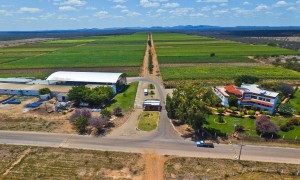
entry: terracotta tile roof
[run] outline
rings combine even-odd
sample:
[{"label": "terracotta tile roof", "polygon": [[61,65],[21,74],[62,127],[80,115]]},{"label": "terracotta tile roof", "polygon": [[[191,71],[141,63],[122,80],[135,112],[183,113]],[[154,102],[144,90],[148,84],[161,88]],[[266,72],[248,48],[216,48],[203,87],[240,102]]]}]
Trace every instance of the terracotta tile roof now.
[{"label": "terracotta tile roof", "polygon": [[242,100],[242,102],[248,102],[253,103],[260,104],[271,107],[273,106],[273,104],[258,100],[252,100],[254,99],[250,100]]},{"label": "terracotta tile roof", "polygon": [[233,94],[239,96],[243,95],[241,94],[243,93],[239,90],[235,88],[237,87],[233,86],[226,86],[224,87],[228,93]]}]

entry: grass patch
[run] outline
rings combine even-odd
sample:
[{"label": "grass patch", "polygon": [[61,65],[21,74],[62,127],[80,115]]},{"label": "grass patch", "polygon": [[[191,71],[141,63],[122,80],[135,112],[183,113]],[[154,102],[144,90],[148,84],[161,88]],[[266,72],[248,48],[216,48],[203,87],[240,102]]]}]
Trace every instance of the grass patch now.
[{"label": "grass patch", "polygon": [[200,158],[185,158],[180,157],[176,158],[173,158],[165,162],[165,179],[229,179],[294,179],[299,167],[299,165],[278,163],[261,162],[251,161],[243,161],[239,162],[234,160],[216,159]]},{"label": "grass patch", "polygon": [[133,108],[136,95],[138,84],[138,82],[133,82],[135,83],[130,83],[127,88],[123,92],[118,94],[113,98],[112,103],[108,108],[108,110],[112,111],[115,107],[119,106],[121,107],[123,111],[127,111]]},{"label": "grass patch", "polygon": [[141,115],[141,117],[139,121],[138,128],[143,131],[151,131],[156,129],[158,124],[159,114],[159,112],[143,112]]},{"label": "grass patch", "polygon": [[[204,127],[210,128],[218,130],[223,133],[227,133],[229,135],[233,133],[234,131],[234,124],[244,126],[245,130],[243,133],[254,137],[258,137],[258,136],[255,129],[255,119],[247,118],[240,118],[228,116],[224,116],[224,120],[227,124],[221,124],[217,122],[214,121],[216,121],[218,117],[217,116],[219,115],[210,115],[207,119],[207,124],[204,125]],[[286,140],[287,139],[293,139],[297,136],[300,137],[300,126],[295,126],[295,129],[292,130],[287,132],[279,131],[278,135],[282,136],[284,135]],[[275,117],[271,117],[271,121],[280,126],[284,124],[292,118]]]},{"label": "grass patch", "polygon": [[298,91],[295,93],[293,98],[289,100],[290,103],[292,107],[295,111],[295,113],[300,115],[300,90],[296,90]]},{"label": "grass patch", "polygon": [[[140,154],[115,152],[72,149],[41,147],[31,147],[31,152],[25,156],[25,158],[17,165],[13,169],[4,179],[51,179],[55,178],[62,179],[108,179],[114,175],[118,177],[118,179],[124,179],[129,177],[133,178],[140,175],[144,167],[141,156]],[[7,151],[5,152],[15,151],[18,149],[23,150],[25,146],[20,146],[0,145],[0,152]],[[0,162],[10,162],[16,160],[14,153],[8,153],[9,158],[5,159],[0,158]],[[119,172],[124,169],[128,169],[116,174],[112,172]],[[0,167],[2,167],[4,163],[0,163]],[[4,166],[5,171],[6,169],[6,163]],[[0,168],[0,172],[4,169]],[[2,174],[0,174],[0,180],[2,175]]]},{"label": "grass patch", "polygon": [[253,60],[246,57],[240,56],[219,56],[211,57],[207,55],[208,56],[160,56],[159,58],[159,62],[162,63],[235,63],[239,62],[244,63],[253,63],[257,62]]},{"label": "grass patch", "polygon": [[160,69],[164,80],[185,79],[233,79],[239,76],[243,75],[247,75],[251,74],[251,75],[265,79],[300,79],[300,73],[295,71],[289,70],[282,67],[278,67],[268,66],[267,67],[261,66],[250,66],[252,67],[244,66],[194,66],[190,67],[161,67]]}]

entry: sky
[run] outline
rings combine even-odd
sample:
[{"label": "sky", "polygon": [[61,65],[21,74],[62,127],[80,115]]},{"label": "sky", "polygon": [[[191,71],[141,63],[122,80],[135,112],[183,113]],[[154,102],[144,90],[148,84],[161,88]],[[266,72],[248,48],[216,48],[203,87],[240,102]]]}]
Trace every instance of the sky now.
[{"label": "sky", "polygon": [[60,30],[92,28],[139,27],[166,26],[189,25],[207,25],[228,27],[237,26],[300,26],[300,0],[0,0],[0,31]]}]

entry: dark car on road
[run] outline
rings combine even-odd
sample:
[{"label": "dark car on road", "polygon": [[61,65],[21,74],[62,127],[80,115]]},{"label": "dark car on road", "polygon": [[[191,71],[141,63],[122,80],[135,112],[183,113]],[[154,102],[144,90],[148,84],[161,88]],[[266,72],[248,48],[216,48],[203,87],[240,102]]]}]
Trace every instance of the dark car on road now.
[{"label": "dark car on road", "polygon": [[214,144],[211,142],[207,142],[203,140],[199,140],[201,141],[197,141],[196,144],[197,147],[201,147],[214,148]]}]

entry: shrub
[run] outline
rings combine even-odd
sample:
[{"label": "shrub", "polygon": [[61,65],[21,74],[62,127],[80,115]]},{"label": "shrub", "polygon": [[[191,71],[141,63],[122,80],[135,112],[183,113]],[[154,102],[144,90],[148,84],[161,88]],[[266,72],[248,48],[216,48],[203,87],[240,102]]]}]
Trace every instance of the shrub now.
[{"label": "shrub", "polygon": [[76,109],[74,113],[71,115],[70,120],[70,121],[73,125],[78,133],[83,134],[86,132],[86,128],[88,124],[88,121],[91,117],[91,111],[88,109]]},{"label": "shrub", "polygon": [[269,117],[264,115],[263,115],[259,117],[258,117],[256,121],[256,130],[258,134],[262,134],[264,136],[276,135],[279,130],[279,127],[277,125],[272,122],[271,121]]},{"label": "shrub", "polygon": [[285,124],[285,125],[280,126],[280,130],[286,132],[287,132],[294,129],[294,127],[293,126],[289,126]]},{"label": "shrub", "polygon": [[42,88],[40,89],[39,90],[39,95],[43,95],[51,93],[51,90],[48,88]]},{"label": "shrub", "polygon": [[235,130],[240,132],[243,131],[244,131],[244,126],[240,125],[237,125],[235,128]]},{"label": "shrub", "polygon": [[238,102],[238,98],[234,95],[229,95],[228,100],[229,106],[237,106],[238,105],[237,100]]},{"label": "shrub", "polygon": [[95,128],[96,128],[98,133],[102,131],[103,131],[105,124],[106,126],[108,122],[107,118],[99,117],[93,117],[89,119],[88,124],[89,125]]},{"label": "shrub", "polygon": [[122,116],[122,108],[119,106],[115,107],[113,110],[113,114],[116,116]]},{"label": "shrub", "polygon": [[218,122],[220,123],[224,123],[224,119],[222,115],[219,115],[218,118]]},{"label": "shrub", "polygon": [[240,116],[244,116],[246,114],[244,112],[240,112]]},{"label": "shrub", "polygon": [[102,109],[101,112],[101,116],[105,118],[108,118],[108,120],[111,116],[111,112],[105,108],[106,109]]},{"label": "shrub", "polygon": [[225,112],[224,108],[218,108],[217,111],[219,114],[223,114]]},{"label": "shrub", "polygon": [[270,115],[269,111],[262,111],[262,114],[266,115]]},{"label": "shrub", "polygon": [[255,115],[255,111],[253,110],[249,110],[248,113],[248,115],[253,116]]},{"label": "shrub", "polygon": [[229,108],[233,111],[237,111],[238,108],[234,106],[233,106]]}]

